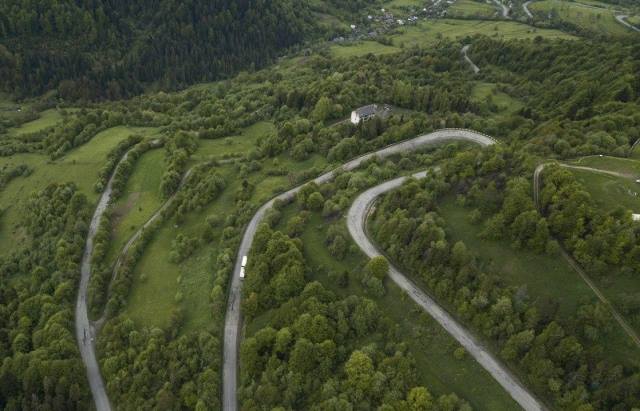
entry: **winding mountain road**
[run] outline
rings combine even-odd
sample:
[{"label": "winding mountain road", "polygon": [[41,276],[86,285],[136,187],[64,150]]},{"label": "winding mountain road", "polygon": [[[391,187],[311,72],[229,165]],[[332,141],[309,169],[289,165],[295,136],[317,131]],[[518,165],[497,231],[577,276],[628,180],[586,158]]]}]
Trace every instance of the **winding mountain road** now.
[{"label": "winding mountain road", "polygon": [[522,6],[525,13],[528,17],[528,18],[532,19],[534,17],[528,7],[532,2],[532,0],[525,2]]},{"label": "winding mountain road", "polygon": [[[462,345],[491,376],[502,386],[523,409],[529,411],[544,409],[543,405],[531,394],[527,390],[509,370],[478,342],[476,338],[432,299],[390,263],[389,272],[389,277],[417,304],[430,315]],[[382,255],[368,238],[365,228],[366,220],[376,199],[381,195],[389,191],[399,188],[410,177],[400,177],[367,190],[357,198],[348,212],[347,223],[350,234],[365,254],[371,258]],[[428,172],[422,172],[410,176],[417,179],[425,178]]]},{"label": "winding mountain road", "polygon": [[464,58],[471,67],[475,74],[479,73],[480,72],[480,68],[468,57],[468,51],[470,47],[470,45],[466,45],[462,48],[461,52]]},{"label": "winding mountain road", "polygon": [[[630,326],[605,295],[601,291],[596,284],[592,281],[590,277],[568,252],[561,246],[561,254],[573,269],[582,279],[598,298],[610,311],[616,321],[637,347],[640,348],[640,338],[633,328]],[[583,170],[587,170],[616,176],[629,178],[623,174],[606,170],[602,170],[589,167],[577,166],[560,163],[544,163],[537,166],[534,172],[534,179],[533,183],[534,193],[534,202],[536,207],[541,211],[542,206],[540,197],[541,187],[541,176],[544,170],[548,165],[555,164],[565,168]]]},{"label": "winding mountain road", "polygon": [[106,187],[101,196],[97,205],[90,224],[81,263],[81,276],[75,314],[75,325],[76,337],[82,360],[85,366],[90,387],[97,411],[110,411],[111,407],[100,371],[95,352],[95,329],[89,320],[87,307],[88,293],[88,288],[91,276],[91,261],[93,253],[94,240],[102,218],[111,200],[113,189],[113,184],[116,172],[122,162],[126,160],[133,147],[124,154],[114,169]]},{"label": "winding mountain road", "polygon": [[[225,320],[223,363],[223,410],[234,411],[238,410],[237,393],[238,352],[242,322],[240,307],[242,283],[239,275],[243,256],[248,255],[257,229],[264,216],[276,200],[290,201],[305,184],[303,184],[280,195],[260,207],[246,228],[238,253],[231,283]],[[526,391],[513,375],[483,348],[476,341],[473,336],[448,315],[445,311],[397,271],[392,278],[424,309],[443,325],[478,361],[511,395],[519,403],[527,410],[540,410],[544,408],[533,396]],[[408,140],[359,157],[313,180],[317,185],[331,181],[339,170],[351,171],[373,157],[385,157],[395,154],[413,151],[427,145],[455,141],[468,141],[484,146],[495,144],[496,140],[483,134],[469,130],[459,129],[444,129]],[[367,202],[361,196],[350,210],[348,221],[351,230],[357,230]],[[401,178],[381,185],[384,188],[398,184],[405,180]],[[366,244],[360,235],[354,237],[361,247]],[[424,178],[426,172],[415,175]]]},{"label": "winding mountain road", "polygon": [[626,21],[626,19],[629,17],[626,15],[615,15],[616,20],[620,23],[634,31],[639,32],[640,32],[640,28],[637,27],[633,25]]},{"label": "winding mountain road", "polygon": [[508,7],[501,2],[503,1],[497,0],[493,0],[494,3],[500,7],[501,7],[502,12],[502,16],[507,19],[510,19],[509,13],[510,11],[509,7]]}]

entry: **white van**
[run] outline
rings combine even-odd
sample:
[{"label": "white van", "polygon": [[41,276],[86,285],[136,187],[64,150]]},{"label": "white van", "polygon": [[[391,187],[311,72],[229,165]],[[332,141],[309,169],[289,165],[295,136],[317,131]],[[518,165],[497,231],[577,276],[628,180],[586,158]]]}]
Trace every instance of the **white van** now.
[{"label": "white van", "polygon": [[242,280],[245,276],[245,267],[243,267],[245,266],[241,267],[240,273],[240,277]]},{"label": "white van", "polygon": [[242,258],[241,267],[246,267],[247,261],[248,260],[247,256],[243,256]]}]

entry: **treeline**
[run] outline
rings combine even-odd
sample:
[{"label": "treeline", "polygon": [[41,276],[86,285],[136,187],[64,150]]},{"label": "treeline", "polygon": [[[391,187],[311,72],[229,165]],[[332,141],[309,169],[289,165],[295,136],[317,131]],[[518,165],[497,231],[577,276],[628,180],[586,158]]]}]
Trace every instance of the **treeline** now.
[{"label": "treeline", "polygon": [[420,181],[410,181],[401,188],[384,196],[375,211],[371,227],[374,237],[391,259],[421,280],[434,295],[452,309],[459,317],[497,345],[503,358],[512,363],[524,374],[526,382],[562,409],[630,409],[639,405],[640,387],[637,383],[640,373],[636,367],[613,363],[603,352],[613,320],[606,307],[599,303],[581,302],[574,315],[560,315],[554,305],[528,299],[519,287],[506,285],[500,274],[484,264],[482,258],[469,251],[463,242],[452,242],[446,232],[446,225],[437,212],[437,201],[446,193],[457,193],[463,202],[473,210],[471,217],[477,221],[486,220],[483,236],[511,240],[514,246],[557,255],[559,246],[551,236],[555,222],[536,213],[533,203],[531,185],[517,176],[528,171],[527,158],[509,149],[493,148],[488,150],[464,152],[443,163],[441,172]]},{"label": "treeline", "polygon": [[23,225],[26,229],[29,239],[26,245],[9,255],[0,258],[0,359],[0,408],[7,410],[38,409],[65,410],[82,410],[90,407],[91,401],[84,366],[81,361],[74,334],[74,310],[80,271],[80,264],[90,213],[86,199],[72,184],[54,185],[32,195],[25,209]]},{"label": "treeline", "polygon": [[632,220],[631,211],[621,206],[615,209],[606,211],[596,205],[590,195],[570,171],[551,166],[544,172],[542,180],[541,202],[542,212],[547,218],[551,232],[563,243],[585,270],[600,277],[612,276],[616,272],[637,277],[640,272],[640,226]]},{"label": "treeline", "polygon": [[167,168],[162,177],[160,188],[161,193],[164,198],[167,198],[174,194],[178,188],[185,172],[188,159],[195,151],[197,147],[197,141],[193,135],[185,132],[181,132],[169,140],[165,144],[165,160],[167,164]]},{"label": "treeline", "polygon": [[0,87],[22,95],[38,95],[55,88],[63,99],[117,99],[140,93],[145,84],[157,83],[166,88],[177,88],[188,84],[221,78],[245,68],[263,66],[274,59],[284,49],[301,42],[316,30],[307,2],[296,2],[289,0],[264,1],[252,0],[240,2],[225,0],[208,1],[192,0],[186,2],[173,0],[129,2],[125,1],[61,2],[53,0],[28,2],[8,0],[0,12]]},{"label": "treeline", "polygon": [[[619,156],[627,155],[631,146],[640,136],[640,48],[635,43],[620,41],[572,41],[569,48],[566,42],[523,41],[499,42],[485,38],[477,38],[471,53],[475,63],[486,68],[487,81],[503,84],[503,90],[513,97],[523,100],[527,104],[506,122],[511,130],[506,133],[526,143],[529,150],[541,156],[556,156],[564,158],[593,154],[608,153]],[[518,81],[512,80],[514,75],[518,77]]]},{"label": "treeline", "polygon": [[307,282],[307,268],[302,252],[303,242],[271,229],[263,224],[256,234],[249,261],[243,301],[243,310],[251,318],[258,314],[268,313],[270,322],[244,340],[241,347],[241,382],[240,397],[243,410],[263,410],[276,408],[297,409],[382,409],[469,410],[470,406],[454,394],[444,395],[436,399],[428,389],[417,384],[415,365],[404,344],[395,338],[392,325],[374,301],[354,295],[341,299],[317,282]]},{"label": "treeline", "polygon": [[175,220],[179,223],[183,222],[187,214],[193,211],[200,211],[218,197],[226,186],[225,180],[219,172],[216,163],[204,163],[191,169],[190,174],[184,185],[176,195],[175,201],[171,204],[171,208],[175,210]]},{"label": "treeline", "polygon": [[4,168],[0,170],[0,192],[6,187],[9,182],[18,177],[26,177],[30,175],[32,171],[30,167],[25,164],[21,164],[14,167],[9,168],[5,166]]}]

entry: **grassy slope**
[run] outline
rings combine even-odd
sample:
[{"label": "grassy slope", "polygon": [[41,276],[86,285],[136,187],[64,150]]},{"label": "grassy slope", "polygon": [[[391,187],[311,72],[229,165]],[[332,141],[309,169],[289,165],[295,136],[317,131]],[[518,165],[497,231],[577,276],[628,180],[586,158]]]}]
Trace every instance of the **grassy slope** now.
[{"label": "grassy slope", "polygon": [[[428,387],[431,392],[438,395],[454,392],[469,401],[475,410],[517,410],[517,406],[510,397],[471,357],[467,356],[461,360],[453,358],[453,351],[460,346],[450,335],[416,305],[391,281],[386,281],[387,294],[380,299],[367,294],[356,279],[351,277],[347,288],[339,288],[326,274],[329,270],[356,272],[366,263],[366,258],[359,253],[350,253],[343,261],[339,261],[331,256],[325,244],[326,232],[329,226],[318,213],[313,213],[310,218],[301,237],[305,248],[304,253],[309,264],[320,269],[314,270],[317,274],[310,281],[316,280],[339,295],[346,296],[354,294],[373,298],[398,327],[398,333],[407,343],[412,355],[416,360],[418,382]],[[247,334],[251,335],[269,322],[269,312],[247,324]],[[297,207],[294,203],[285,209],[281,223],[277,228],[282,230],[289,219],[297,213]]]},{"label": "grassy slope", "polygon": [[497,38],[506,40],[513,39],[533,39],[538,36],[554,39],[575,39],[575,37],[556,30],[542,29],[538,29],[528,25],[511,21],[501,21],[497,22],[478,20],[465,20],[443,19],[432,21],[422,22],[415,26],[407,27],[404,33],[394,37],[394,44],[398,44],[403,43],[407,46],[415,45],[428,46],[438,41],[439,38],[457,39],[477,34],[486,35],[493,38]]},{"label": "grassy slope", "polygon": [[[171,263],[168,258],[171,248],[171,243],[178,233],[193,237],[200,234],[203,222],[210,214],[216,214],[224,218],[234,206],[234,195],[241,185],[236,164],[226,164],[219,167],[228,185],[219,198],[203,210],[191,213],[183,224],[177,227],[171,222],[164,225],[156,234],[148,246],[134,273],[134,281],[126,311],[129,316],[140,325],[149,326],[167,326],[172,312],[179,304],[185,310],[186,320],[183,331],[195,330],[206,326],[210,318],[208,300],[213,281],[214,263],[219,251],[217,247],[219,238],[215,238],[211,243],[200,247],[195,254],[181,264]],[[192,158],[191,164],[236,153],[245,154],[253,147],[257,138],[274,130],[272,124],[262,122],[248,128],[242,134],[228,139],[201,141],[199,149]],[[251,200],[256,205],[263,203],[290,185],[287,176],[267,176],[266,171],[273,168],[274,160],[261,162],[263,171],[252,174],[248,179],[256,187]],[[322,157],[316,156],[304,162],[295,162],[287,158],[278,158],[279,164],[291,171],[298,171],[327,163]],[[120,224],[119,229],[130,235],[130,223]],[[177,290],[183,294],[183,302],[177,303],[174,299]],[[137,210],[139,198],[128,206],[129,210]],[[117,234],[116,238],[129,236]]]},{"label": "grassy slope", "polygon": [[104,131],[98,134],[87,143],[69,153],[59,160],[52,161],[45,155],[26,153],[0,158],[0,167],[25,164],[33,168],[33,173],[26,178],[19,178],[12,181],[0,194],[0,209],[5,210],[0,219],[0,252],[7,252],[13,249],[22,239],[22,233],[14,227],[20,216],[20,210],[32,193],[39,191],[52,183],[74,182],[83,193],[93,202],[97,201],[98,194],[94,192],[93,187],[97,179],[99,171],[105,162],[108,152],[116,146],[121,140],[134,133],[153,134],[155,129],[143,128],[115,127]]},{"label": "grassy slope", "polygon": [[[503,274],[505,283],[512,286],[526,285],[529,297],[535,302],[544,303],[544,298],[550,298],[559,303],[559,315],[567,317],[574,317],[578,304],[587,301],[595,301],[596,297],[590,289],[562,258],[538,254],[524,250],[515,250],[505,241],[487,241],[478,237],[482,226],[470,224],[467,217],[469,210],[456,204],[453,198],[447,198],[440,203],[440,213],[446,221],[448,234],[453,241],[462,240],[472,252],[481,256],[487,271]],[[612,331],[606,335],[606,344],[610,358],[627,363],[640,364],[640,353],[620,328],[614,326]]]},{"label": "grassy slope", "polygon": [[[590,166],[629,174],[634,177],[626,178],[611,176],[588,171],[576,170],[571,170],[600,207],[610,212],[621,205],[635,213],[640,213],[640,185],[634,181],[640,174],[640,162],[610,157],[588,157],[579,161],[581,165],[588,164]],[[610,272],[606,279],[594,279],[607,298],[615,304],[619,302],[622,294],[640,294],[640,280],[635,276],[630,276],[615,272]],[[640,317],[631,318],[627,317],[627,321],[640,333]]]},{"label": "grassy slope", "polygon": [[635,179],[640,178],[640,162],[634,159],[606,156],[601,157],[599,156],[587,156],[589,157],[584,157],[572,162],[572,164],[617,172],[629,175],[629,178]]},{"label": "grassy slope", "polygon": [[393,12],[401,12],[407,9],[413,8],[414,9],[421,9],[424,5],[424,1],[420,0],[391,0],[391,1],[382,5],[387,9]]},{"label": "grassy slope", "polygon": [[40,117],[37,119],[23,124],[19,127],[9,130],[9,135],[19,136],[23,134],[32,133],[51,127],[55,125],[62,120],[62,115],[59,110],[55,109],[49,109],[40,113]]},{"label": "grassy slope", "polygon": [[479,102],[485,101],[488,97],[493,104],[497,106],[499,113],[511,114],[521,109],[524,105],[520,100],[516,99],[501,91],[497,91],[497,85],[492,83],[477,83],[472,90],[472,99]]},{"label": "grassy slope", "polygon": [[114,204],[112,237],[107,258],[113,261],[130,237],[159,209],[163,202],[160,190],[161,179],[165,169],[163,149],[154,149],[145,153],[138,161],[124,189],[121,198]]},{"label": "grassy slope", "polygon": [[441,19],[441,20],[422,21],[417,25],[404,28],[401,34],[392,35],[393,46],[388,46],[372,41],[365,41],[344,45],[333,45],[330,49],[334,55],[342,57],[361,56],[369,53],[378,54],[387,54],[399,51],[401,47],[419,46],[426,47],[432,46],[442,38],[455,40],[478,34],[506,40],[515,39],[533,39],[539,36],[551,39],[576,39],[576,37],[557,30],[541,29],[524,24],[511,21],[496,21]]},{"label": "grassy slope", "polygon": [[533,12],[542,12],[545,16],[549,13],[556,13],[560,19],[568,22],[587,30],[613,35],[622,35],[629,34],[630,30],[616,21],[613,13],[609,10],[590,7],[577,3],[555,0],[545,0],[532,3],[529,8]]},{"label": "grassy slope", "polygon": [[448,8],[447,16],[455,18],[460,17],[466,18],[473,17],[485,18],[500,17],[501,13],[497,9],[495,5],[468,0],[458,0]]},{"label": "grassy slope", "polygon": [[343,45],[338,44],[331,46],[330,50],[333,55],[337,57],[342,57],[346,58],[366,55],[370,53],[376,55],[388,54],[402,51],[397,47],[389,46],[373,41],[362,41],[354,43],[350,43]]},{"label": "grassy slope", "polygon": [[611,211],[619,206],[623,206],[635,213],[640,213],[640,185],[631,179],[602,174],[589,171],[575,170],[570,170],[591,194],[597,203],[604,209]]}]

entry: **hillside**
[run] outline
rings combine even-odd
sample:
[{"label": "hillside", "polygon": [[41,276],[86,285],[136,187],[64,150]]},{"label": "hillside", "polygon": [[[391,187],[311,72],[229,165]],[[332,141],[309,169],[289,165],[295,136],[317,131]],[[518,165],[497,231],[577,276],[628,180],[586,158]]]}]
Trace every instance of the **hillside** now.
[{"label": "hillside", "polygon": [[0,122],[0,410],[288,410],[561,411],[640,410],[640,169],[640,34],[615,18],[623,10],[632,24],[640,24],[635,8],[592,0],[513,0],[506,14],[507,0],[331,0],[145,0],[129,4],[121,0],[2,0],[0,27]]},{"label": "hillside", "polygon": [[308,3],[289,0],[262,1],[258,0],[233,1],[229,0],[204,1],[148,0],[132,2],[120,0],[106,1],[9,0],[4,2],[0,16],[0,87],[24,95],[37,95],[58,87],[62,98],[69,99],[120,98],[141,92],[144,85],[156,83],[166,88],[175,88],[196,82],[220,78],[245,68],[264,65],[278,55],[281,50],[298,43],[317,30]]}]

